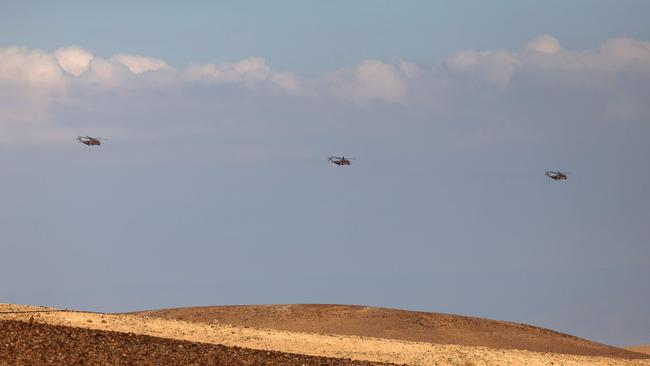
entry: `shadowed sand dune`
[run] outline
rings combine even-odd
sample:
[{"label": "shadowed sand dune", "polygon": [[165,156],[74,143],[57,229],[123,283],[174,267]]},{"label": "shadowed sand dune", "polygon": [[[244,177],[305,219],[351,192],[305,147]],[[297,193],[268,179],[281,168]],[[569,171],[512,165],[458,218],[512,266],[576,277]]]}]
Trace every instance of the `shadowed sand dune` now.
[{"label": "shadowed sand dune", "polygon": [[625,347],[625,349],[632,351],[646,354],[650,355],[650,344],[646,344],[646,345],[633,346]]},{"label": "shadowed sand dune", "polygon": [[222,306],[167,309],[146,311],[135,313],[148,316],[208,323],[215,321],[232,325],[315,333],[363,336],[440,344],[449,344],[487,347],[501,349],[512,349],[569,354],[633,358],[643,357],[638,353],[597,343],[569,335],[538,327],[509,322],[446,314],[408,311],[393,309],[345,305],[251,305],[247,306]]}]

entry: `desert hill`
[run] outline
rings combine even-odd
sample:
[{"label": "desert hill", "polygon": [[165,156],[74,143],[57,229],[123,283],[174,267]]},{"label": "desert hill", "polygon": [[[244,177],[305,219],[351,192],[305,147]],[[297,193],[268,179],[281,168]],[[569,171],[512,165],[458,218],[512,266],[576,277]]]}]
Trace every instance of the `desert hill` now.
[{"label": "desert hill", "polygon": [[206,323],[216,322],[241,327],[263,328],[312,333],[361,336],[440,344],[448,344],[486,347],[500,349],[511,349],[568,354],[631,358],[643,358],[642,354],[602,344],[546,329],[523,324],[456,315],[348,305],[247,305],[243,306],[223,306],[180,308],[145,311],[133,313],[146,316]]},{"label": "desert hill", "polygon": [[625,349],[636,352],[643,353],[650,355],[650,344],[646,344],[646,345],[633,346],[625,347]]},{"label": "desert hill", "polygon": [[[441,344],[351,335],[336,335],[232,325],[216,321],[189,321],[131,314],[114,314],[25,305],[0,304],[0,365],[27,364],[157,364],[280,365],[369,365],[373,363],[416,366],[480,366],[542,366],[553,365],[576,366],[650,366],[650,356],[629,351],[608,356],[582,355],[450,344]],[[367,311],[393,312],[389,309],[353,307]],[[349,314],[340,318],[354,317]]]}]

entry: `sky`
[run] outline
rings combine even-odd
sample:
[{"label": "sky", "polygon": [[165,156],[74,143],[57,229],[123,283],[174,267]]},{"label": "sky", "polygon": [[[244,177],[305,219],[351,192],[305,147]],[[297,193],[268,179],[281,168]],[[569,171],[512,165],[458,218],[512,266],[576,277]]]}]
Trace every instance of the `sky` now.
[{"label": "sky", "polygon": [[[347,303],[461,314],[533,324],[616,345],[650,343],[650,168],[650,33],[648,1],[575,1],[433,2],[344,1],[218,2],[3,2],[0,25],[0,301],[113,312],[184,306],[278,303]],[[102,146],[89,148],[75,141],[77,135],[105,136]],[[571,172],[566,182],[554,182],[543,175],[548,169]],[[356,158],[348,168],[326,162],[330,154]]]}]

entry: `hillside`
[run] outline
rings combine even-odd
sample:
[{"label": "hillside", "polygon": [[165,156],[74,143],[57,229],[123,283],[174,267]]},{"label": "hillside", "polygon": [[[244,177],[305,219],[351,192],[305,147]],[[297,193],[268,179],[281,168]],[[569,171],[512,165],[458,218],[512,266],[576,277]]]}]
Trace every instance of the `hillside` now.
[{"label": "hillside", "polygon": [[625,347],[625,349],[636,352],[643,353],[650,355],[650,344],[646,344],[646,345],[633,346]]},{"label": "hillside", "polygon": [[181,308],[144,311],[135,314],[204,323],[217,322],[231,325],[314,333],[362,336],[441,344],[449,344],[487,347],[501,349],[513,349],[581,355],[590,355],[633,358],[638,358],[639,354],[622,349],[601,344],[543,328],[516,323],[455,315],[348,305],[247,305],[243,306],[224,306]]},{"label": "hillside", "polygon": [[[279,365],[368,365],[373,363],[420,366],[502,366],[542,366],[553,365],[576,366],[650,366],[650,355],[615,349],[609,356],[584,355],[450,344],[441,344],[351,335],[337,335],[232,325],[215,321],[188,321],[132,314],[112,314],[24,305],[0,304],[0,365],[9,364],[156,364]],[[356,310],[364,309],[368,312],[395,312],[389,309],[352,307]],[[326,306],[322,315],[326,316],[339,306]],[[455,321],[478,321],[473,318],[464,319],[446,315]],[[193,308],[194,316],[200,316],[203,308]],[[360,317],[349,312],[340,319]],[[247,322],[254,320],[250,313]],[[417,323],[417,318],[410,318]]]},{"label": "hillside", "polygon": [[70,365],[75,364],[114,365],[122,364],[129,365],[138,364],[161,365],[260,365],[305,366],[309,365],[328,366],[340,365],[363,366],[375,366],[388,365],[373,362],[321,357],[251,349],[168,339],[134,334],[28,322],[5,320],[0,320],[0,365],[22,365],[45,364]]}]

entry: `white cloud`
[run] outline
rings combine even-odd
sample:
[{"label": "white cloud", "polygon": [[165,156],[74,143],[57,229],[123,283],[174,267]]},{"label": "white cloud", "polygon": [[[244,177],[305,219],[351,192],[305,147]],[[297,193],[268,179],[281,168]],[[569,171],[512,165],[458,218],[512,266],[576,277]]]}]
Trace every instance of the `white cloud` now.
[{"label": "white cloud", "polygon": [[292,94],[297,95],[305,95],[309,93],[303,86],[301,80],[293,74],[289,72],[271,72],[269,78],[271,81],[277,85],[282,89]]},{"label": "white cloud", "polygon": [[265,59],[256,57],[241,60],[235,63],[207,64],[191,64],[182,71],[183,79],[190,81],[194,81],[214,83],[241,84],[249,89],[258,91],[266,89],[266,86],[273,86],[290,94],[297,95],[307,95],[311,93],[306,89],[302,80],[292,73],[285,71],[275,71],[268,65]]},{"label": "white cloud", "polygon": [[266,64],[266,60],[262,58],[249,58],[240,61],[232,65],[232,68],[241,79],[245,81],[261,81],[266,79],[269,75],[270,71],[270,67]]},{"label": "white cloud", "polygon": [[15,123],[28,123],[33,122],[38,123],[47,119],[47,113],[51,100],[56,97],[62,95],[65,84],[62,70],[55,57],[42,51],[23,48],[11,47],[9,48],[0,48],[0,133],[6,132],[6,126]]},{"label": "white cloud", "polygon": [[56,50],[54,54],[61,67],[67,72],[75,76],[79,76],[87,70],[90,62],[94,57],[92,53],[82,48],[74,46],[61,48]]},{"label": "white cloud", "polygon": [[246,82],[251,83],[264,81],[269,75],[271,70],[264,58],[248,58],[235,63],[209,64],[194,64],[187,67],[183,72],[187,80],[223,83],[231,83]]},{"label": "white cloud", "polygon": [[397,65],[400,71],[405,77],[410,79],[415,78],[421,76],[423,72],[419,66],[413,63],[409,62],[405,60],[400,60]]},{"label": "white cloud", "polygon": [[650,42],[645,42],[629,39],[611,39],[606,41],[600,49],[600,52],[605,61],[610,63],[610,66],[617,68],[633,66],[631,67],[642,68],[646,71],[650,71]]},{"label": "white cloud", "polygon": [[63,82],[62,70],[57,61],[52,55],[38,50],[31,50],[24,48],[11,47],[9,48],[0,49],[0,79],[8,80],[19,83],[23,83],[47,85],[57,85]]},{"label": "white cloud", "polygon": [[545,34],[537,37],[527,43],[525,47],[526,51],[534,52],[538,52],[546,54],[553,54],[559,52],[561,49],[559,41],[551,35]]},{"label": "white cloud", "polygon": [[90,63],[87,71],[80,80],[81,81],[104,86],[113,87],[117,86],[125,81],[129,78],[131,72],[125,64],[98,57],[95,57]]},{"label": "white cloud", "polygon": [[[437,64],[422,67],[401,59],[391,62],[369,59],[351,67],[333,71],[315,79],[302,78],[290,72],[273,69],[264,58],[252,57],[229,63],[194,63],[177,71],[163,60],[139,55],[119,54],[106,58],[95,56],[89,51],[76,46],[60,48],[53,52],[14,47],[0,48],[0,133],[5,123],[48,120],[51,106],[63,103],[85,103],[107,95],[147,95],[150,91],[165,92],[181,100],[194,100],[185,93],[218,93],[222,99],[248,92],[254,98],[310,97],[310,102],[318,106],[321,102],[360,105],[377,103],[398,104],[414,110],[425,108],[431,115],[458,116],[466,111],[508,114],[513,105],[509,99],[518,94],[517,108],[526,109],[521,103],[529,103],[539,110],[561,110],[619,120],[635,120],[648,119],[650,100],[650,43],[631,39],[613,39],[605,41],[599,48],[588,50],[570,50],[561,48],[559,41],[550,35],[541,35],[523,45],[518,52],[503,50],[459,50]],[[190,88],[197,83],[220,84],[219,88]]]},{"label": "white cloud", "polygon": [[470,49],[468,50],[462,50],[457,52],[445,60],[444,64],[452,74],[462,75],[474,80],[487,82],[499,86],[504,86],[508,84],[512,76],[521,63],[517,57],[509,52],[501,49],[493,51],[479,52]]},{"label": "white cloud", "polygon": [[543,69],[549,71],[567,71],[575,73],[584,72],[591,72],[603,75],[608,72],[613,72],[623,70],[628,70],[645,74],[650,73],[650,43],[631,39],[608,39],[598,50],[564,50],[559,47],[559,42],[550,36],[540,36],[527,44],[520,58],[526,67]]},{"label": "white cloud", "polygon": [[193,81],[216,81],[218,82],[223,80],[223,73],[218,65],[212,64],[191,64],[182,71],[183,75],[186,80]]},{"label": "white cloud", "polygon": [[126,66],[132,73],[136,74],[140,74],[151,71],[156,71],[164,69],[172,69],[165,61],[159,59],[147,57],[139,55],[125,54],[119,54],[111,57],[110,60],[118,62]]},{"label": "white cloud", "polygon": [[406,99],[406,86],[398,74],[396,68],[392,65],[383,63],[376,60],[366,60],[359,65],[355,71],[355,77],[358,82],[362,92],[367,99],[380,99],[397,102],[404,102]]},{"label": "white cloud", "polygon": [[357,103],[364,103],[375,100],[400,103],[406,103],[408,98],[407,93],[407,83],[403,80],[406,76],[401,70],[393,65],[376,60],[370,59],[360,63],[357,67],[332,73],[326,77],[327,84],[329,84],[330,93],[339,98],[353,101]]}]

